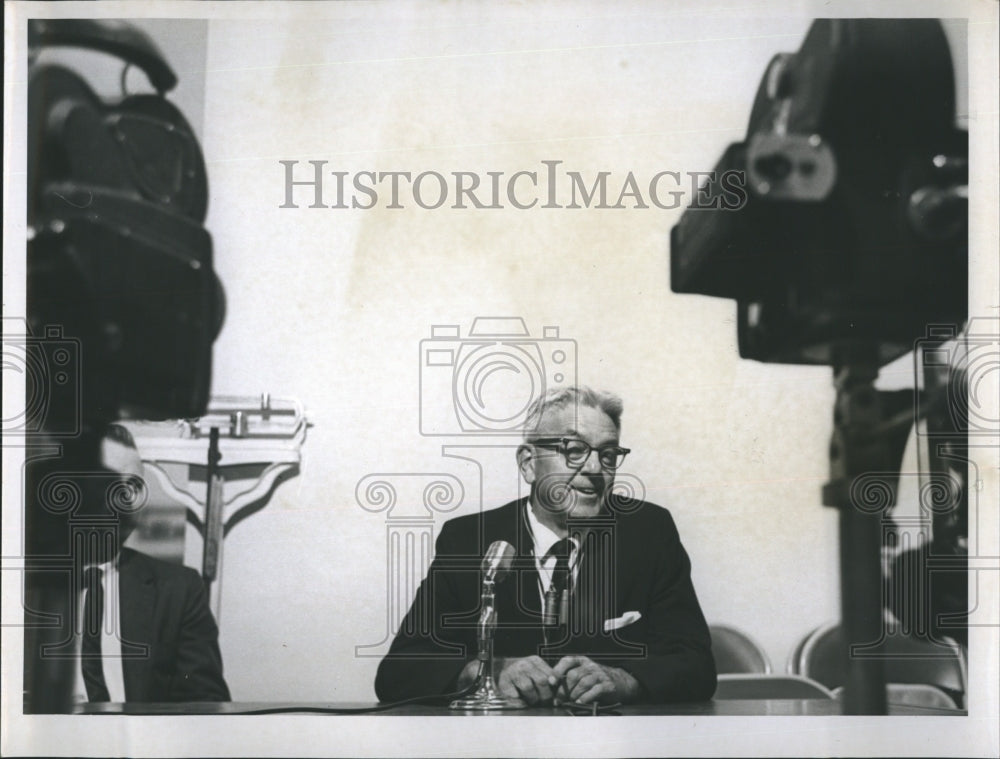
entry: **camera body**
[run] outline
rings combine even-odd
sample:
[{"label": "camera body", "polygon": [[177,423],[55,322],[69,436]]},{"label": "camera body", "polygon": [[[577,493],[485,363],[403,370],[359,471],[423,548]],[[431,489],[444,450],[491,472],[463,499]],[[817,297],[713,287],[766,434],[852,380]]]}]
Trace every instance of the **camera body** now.
[{"label": "camera body", "polygon": [[480,435],[510,435],[524,433],[525,414],[530,404],[552,387],[576,382],[577,350],[575,341],[559,338],[559,327],[545,326],[541,338],[531,337],[523,320],[518,317],[476,317],[466,338],[461,338],[459,325],[436,325],[432,327],[432,337],[420,342],[420,433],[427,436]]},{"label": "camera body", "polygon": [[[737,301],[740,356],[759,360],[793,363],[835,364],[844,345],[876,345],[881,364],[911,350],[928,323],[963,323],[967,317],[967,225],[968,133],[955,128],[954,76],[948,44],[939,21],[924,19],[823,19],[815,21],[797,54],[780,54],[771,61],[756,96],[745,141],[728,146],[714,174],[735,170],[747,174],[748,202],[737,210],[688,208],[671,233],[671,290],[732,298]],[[711,197],[723,191],[711,182],[702,192]]]},{"label": "camera body", "polygon": [[[181,112],[164,95],[178,81],[154,42],[140,30],[125,23],[75,19],[29,20],[29,44],[33,56],[28,80],[28,190],[27,301],[29,325],[36,335],[55,324],[78,343],[82,356],[81,403],[76,410],[94,428],[120,417],[177,418],[199,416],[207,405],[211,367],[211,346],[223,323],[224,295],[213,268],[212,239],[204,226],[208,197],[206,166],[194,132]],[[116,68],[122,61],[139,66],[157,91],[154,95],[122,93],[121,99],[100,98],[85,79],[72,69],[39,59],[36,53],[52,46],[81,47],[105,53]],[[57,431],[73,421],[46,416]]]}]

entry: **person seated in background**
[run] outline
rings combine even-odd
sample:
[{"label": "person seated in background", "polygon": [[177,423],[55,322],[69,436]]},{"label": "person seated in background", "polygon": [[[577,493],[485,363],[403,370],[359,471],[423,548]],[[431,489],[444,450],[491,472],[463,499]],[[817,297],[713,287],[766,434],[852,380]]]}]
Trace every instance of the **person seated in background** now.
[{"label": "person seated in background", "polygon": [[430,569],[377,672],[375,690],[380,701],[453,693],[473,683],[478,670],[476,628],[480,595],[480,561],[490,544],[501,539],[517,549],[510,575],[495,587],[497,622],[494,643],[496,683],[504,696],[527,704],[707,701],[716,689],[716,673],[708,628],[691,582],[691,566],[670,513],[661,507],[612,492],[616,472],[628,451],[619,445],[622,402],[616,396],[584,387],[549,390],[528,409],[524,440],[515,453],[520,473],[531,489],[528,496],[496,509],[452,519],[442,526]]},{"label": "person seated in background", "polygon": [[[89,539],[73,546],[79,593],[76,630],[78,656],[74,676],[74,702],[129,701],[143,702],[228,701],[231,696],[224,678],[216,625],[201,576],[191,568],[162,561],[122,546],[137,525],[142,498],[132,512],[126,507],[112,509],[119,517],[110,526],[95,517]],[[122,487],[142,488],[142,463],[130,433],[123,425],[111,425],[102,443],[102,463],[106,469],[122,474]],[[108,502],[114,498],[111,486],[103,496]],[[132,497],[126,494],[117,503],[124,503]]]}]

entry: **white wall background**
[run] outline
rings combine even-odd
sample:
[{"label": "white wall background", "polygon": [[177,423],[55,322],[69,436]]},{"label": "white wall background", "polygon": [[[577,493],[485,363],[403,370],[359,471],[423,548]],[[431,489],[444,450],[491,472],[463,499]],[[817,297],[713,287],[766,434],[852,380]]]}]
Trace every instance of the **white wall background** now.
[{"label": "white wall background", "polygon": [[626,469],[644,481],[648,498],[672,509],[693,562],[695,582],[707,617],[744,627],[761,641],[780,670],[792,645],[813,626],[837,616],[836,516],[820,504],[833,397],[829,369],[757,365],[737,358],[734,303],[671,294],[668,279],[668,234],[680,210],[457,210],[309,209],[306,191],[298,209],[284,209],[283,160],[328,160],[327,171],[540,171],[548,159],[590,177],[605,169],[619,185],[630,170],[647,180],[658,170],[709,171],[727,144],[743,138],[753,95],[767,63],[776,52],[797,50],[810,20],[673,12],[664,7],[584,4],[556,11],[508,5],[499,10],[464,3],[445,12],[351,5],[329,23],[289,14],[281,21],[212,21],[209,29],[204,142],[212,184],[211,228],[229,301],[227,323],[216,345],[214,392],[293,394],[307,405],[311,422],[303,475],[280,489],[269,507],[237,527],[226,541],[221,641],[234,700],[370,700],[377,659],[355,657],[355,646],[380,641],[385,631],[386,515],[366,512],[355,502],[356,483],[371,472],[452,472],[468,485],[460,514],[499,505],[516,496],[512,454],[488,458],[483,504],[476,502],[474,469],[440,455],[442,440],[420,436],[418,422],[419,343],[436,323],[468,325],[479,315],[521,315],[534,336],[550,324],[578,343],[579,381],[618,391],[626,401],[623,442],[635,450]]}]

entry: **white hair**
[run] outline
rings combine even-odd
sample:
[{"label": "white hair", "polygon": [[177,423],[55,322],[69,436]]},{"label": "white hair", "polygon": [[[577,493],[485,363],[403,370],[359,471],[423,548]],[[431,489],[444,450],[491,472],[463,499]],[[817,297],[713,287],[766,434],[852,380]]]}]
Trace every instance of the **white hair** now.
[{"label": "white hair", "polygon": [[526,414],[524,428],[524,439],[529,442],[537,436],[537,429],[544,414],[549,408],[562,408],[569,405],[590,407],[600,410],[610,418],[616,429],[620,432],[623,403],[620,397],[609,392],[594,390],[586,386],[568,386],[551,388],[537,398],[529,407]]}]

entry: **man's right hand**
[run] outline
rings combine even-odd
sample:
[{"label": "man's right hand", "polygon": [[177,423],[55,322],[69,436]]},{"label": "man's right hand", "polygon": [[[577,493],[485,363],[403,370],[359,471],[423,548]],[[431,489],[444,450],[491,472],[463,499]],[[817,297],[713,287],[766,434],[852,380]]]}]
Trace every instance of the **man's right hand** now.
[{"label": "man's right hand", "polygon": [[496,662],[497,686],[506,698],[519,698],[531,705],[550,703],[559,683],[559,678],[551,667],[539,656],[500,658]]}]

